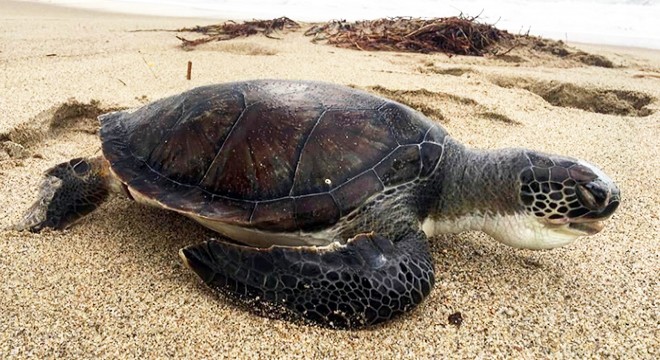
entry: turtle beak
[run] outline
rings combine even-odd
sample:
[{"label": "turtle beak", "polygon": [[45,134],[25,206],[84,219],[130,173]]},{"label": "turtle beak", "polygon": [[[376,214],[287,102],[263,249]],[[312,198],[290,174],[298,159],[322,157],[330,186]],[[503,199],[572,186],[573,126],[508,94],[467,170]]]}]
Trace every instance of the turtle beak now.
[{"label": "turtle beak", "polygon": [[586,184],[581,184],[576,187],[576,193],[581,204],[590,211],[580,217],[568,219],[568,228],[582,233],[585,235],[593,235],[601,231],[605,226],[604,221],[610,218],[619,206],[621,197],[619,189],[614,182],[608,181],[609,179],[598,178]]},{"label": "turtle beak", "polygon": [[581,162],[576,166],[571,167],[572,179],[577,182],[574,189],[578,201],[574,205],[566,215],[560,218],[545,220],[549,225],[559,232],[575,236],[587,236],[596,234],[603,230],[605,226],[604,221],[610,218],[619,206],[621,199],[620,191],[616,184],[596,167],[585,162]]}]

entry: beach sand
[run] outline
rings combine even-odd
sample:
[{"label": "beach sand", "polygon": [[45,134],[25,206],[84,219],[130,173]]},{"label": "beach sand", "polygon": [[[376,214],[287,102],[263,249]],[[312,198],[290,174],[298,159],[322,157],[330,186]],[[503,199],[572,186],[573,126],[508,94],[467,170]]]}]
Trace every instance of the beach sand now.
[{"label": "beach sand", "polygon": [[[181,51],[175,32],[133,30],[170,29],[218,22],[209,20],[119,15],[0,0],[0,184],[0,229],[14,224],[34,199],[42,171],[72,157],[96,155],[101,149],[94,120],[81,120],[73,126],[63,126],[61,113],[93,113],[117,107],[133,107],[204,84],[260,78],[309,79],[356,86],[396,97],[432,113],[454,137],[471,146],[483,148],[524,147],[582,158],[597,164],[619,183],[623,196],[622,206],[600,234],[551,251],[533,252],[509,248],[478,232],[431,238],[437,283],[429,298],[414,311],[384,325],[361,331],[336,331],[258,317],[240,309],[212,292],[178,260],[177,249],[215,235],[181,216],[114,198],[70,230],[37,233],[0,231],[0,358],[371,358],[656,358],[660,356],[660,159],[660,51],[577,45],[583,50],[608,57],[617,67],[609,69],[546,59],[521,62],[458,56],[362,52],[313,44],[298,31],[274,40],[259,36],[202,46],[193,51]],[[612,104],[636,113],[626,116],[593,112],[612,108]],[[544,100],[552,88],[564,94],[554,106]],[[461,327],[452,325],[447,318],[458,311],[464,318]],[[185,80],[187,61],[193,61],[192,80]],[[73,100],[90,105],[62,107]],[[634,108],[652,98],[647,110]]]}]

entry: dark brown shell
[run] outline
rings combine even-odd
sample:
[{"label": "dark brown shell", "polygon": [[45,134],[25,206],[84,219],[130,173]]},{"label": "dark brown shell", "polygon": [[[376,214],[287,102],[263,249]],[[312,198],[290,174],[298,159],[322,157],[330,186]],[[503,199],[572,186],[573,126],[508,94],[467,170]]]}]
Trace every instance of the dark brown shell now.
[{"label": "dark brown shell", "polygon": [[103,151],[117,176],[133,189],[170,209],[220,221],[274,231],[313,230],[330,226],[385,187],[428,175],[439,157],[445,132],[418,113],[402,105],[350,88],[323,83],[273,80],[263,80],[206,86],[154,102],[131,113],[119,112],[101,116]]}]

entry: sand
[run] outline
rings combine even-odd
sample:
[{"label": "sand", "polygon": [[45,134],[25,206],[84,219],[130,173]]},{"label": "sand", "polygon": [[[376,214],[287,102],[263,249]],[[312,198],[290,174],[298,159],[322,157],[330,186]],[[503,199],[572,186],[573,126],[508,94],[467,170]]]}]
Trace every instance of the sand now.
[{"label": "sand", "polygon": [[[400,98],[438,118],[453,136],[472,146],[484,148],[524,147],[583,158],[598,165],[620,184],[623,203],[603,232],[560,249],[538,252],[511,249],[476,231],[431,239],[438,283],[429,298],[413,312],[385,325],[362,331],[336,331],[262,318],[241,310],[209,290],[178,260],[177,249],[215,235],[176,214],[136,205],[127,200],[114,199],[70,229],[36,234],[6,230],[0,231],[0,358],[281,358],[657,358],[660,354],[660,246],[660,51],[577,44],[580,49],[610,58],[618,67],[607,69],[548,59],[518,62],[457,56],[361,52],[312,44],[298,32],[276,40],[259,37],[209,44],[188,52],[181,50],[173,32],[131,32],[208,24],[210,20],[117,15],[0,0],[0,140],[0,229],[14,224],[34,199],[42,170],[73,157],[97,154],[100,148],[93,120],[63,116],[74,124],[50,126],[56,109],[69,115],[118,107],[132,107],[200,85],[256,78],[311,79],[368,88]],[[60,107],[72,98],[83,104],[99,101],[87,109]],[[459,311],[464,319],[460,327],[451,324],[447,317]],[[614,108],[632,109],[628,115],[602,114]],[[185,79],[187,61],[193,62],[192,80]],[[651,101],[645,110],[633,103]],[[630,96],[618,101],[616,90]]]}]

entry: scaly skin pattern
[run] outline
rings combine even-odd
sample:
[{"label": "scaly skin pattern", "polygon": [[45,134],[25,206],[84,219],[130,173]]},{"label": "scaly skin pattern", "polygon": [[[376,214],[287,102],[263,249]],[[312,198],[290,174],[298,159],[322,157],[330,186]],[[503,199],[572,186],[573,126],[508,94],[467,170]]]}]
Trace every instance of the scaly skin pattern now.
[{"label": "scaly skin pattern", "polygon": [[180,252],[183,259],[209,286],[238,301],[263,315],[285,317],[296,320],[302,320],[335,328],[358,328],[383,322],[407,311],[419,304],[430,292],[434,283],[434,270],[426,239],[423,233],[414,232],[405,236],[395,243],[389,239],[373,234],[361,234],[351,239],[344,245],[332,245],[323,248],[305,247],[285,247],[275,246],[265,249],[230,244],[222,241],[213,240],[187,247]]}]

